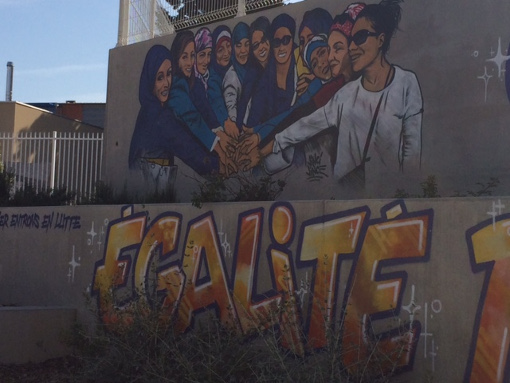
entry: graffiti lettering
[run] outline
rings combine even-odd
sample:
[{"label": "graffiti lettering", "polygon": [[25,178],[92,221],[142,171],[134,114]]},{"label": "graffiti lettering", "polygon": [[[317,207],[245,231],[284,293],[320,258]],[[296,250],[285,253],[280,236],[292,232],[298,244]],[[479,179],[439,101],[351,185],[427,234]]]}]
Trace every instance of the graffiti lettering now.
[{"label": "graffiti lettering", "polygon": [[359,210],[323,217],[311,220],[303,223],[302,232],[298,250],[300,267],[313,266],[312,299],[307,327],[309,340],[316,348],[326,347],[326,330],[328,325],[332,323],[334,317],[337,297],[339,269],[342,260],[353,258],[367,213],[366,209]]},{"label": "graffiti lettering", "polygon": [[7,214],[0,214],[0,227],[5,228],[3,227],[8,227],[9,219],[9,215]]},{"label": "graffiti lettering", "polygon": [[43,216],[42,227],[41,225],[42,229],[46,229],[47,230],[52,227],[53,220],[54,216],[54,213],[52,213]]},{"label": "graffiti lettering", "polygon": [[54,228],[56,229],[60,229],[64,231],[76,230],[76,229],[81,229],[80,216],[70,216],[63,213],[57,213],[56,215],[56,219]]},{"label": "graffiti lettering", "polygon": [[0,228],[25,229],[42,229],[47,231],[51,229],[66,231],[77,230],[81,228],[81,216],[75,215],[69,215],[62,213],[53,213],[41,215],[37,213],[15,213],[10,215],[5,213],[3,215],[0,211]]},{"label": "graffiti lettering", "polygon": [[[146,293],[150,285],[151,263],[162,264],[155,272],[158,293],[163,295],[164,316],[175,318],[175,330],[181,332],[193,328],[194,318],[200,312],[212,309],[222,323],[228,323],[246,333],[252,330],[277,326],[282,335],[281,345],[300,355],[305,353],[305,343],[316,350],[327,346],[326,329],[333,324],[336,315],[341,262],[349,259],[352,264],[343,301],[345,326],[343,341],[349,349],[355,342],[347,333],[356,338],[356,353],[367,354],[370,338],[377,339],[379,351],[392,355],[392,362],[402,369],[412,366],[421,326],[419,322],[405,323],[383,334],[376,334],[371,328],[371,323],[398,315],[407,279],[405,271],[383,274],[384,266],[428,261],[431,240],[432,210],[409,214],[401,201],[383,208],[381,219],[369,221],[370,210],[365,207],[311,219],[302,223],[295,259],[291,248],[295,231],[295,214],[291,204],[278,202],[271,207],[269,214],[269,245],[266,251],[268,278],[261,282],[260,275],[264,212],[263,207],[239,214],[237,235],[230,279],[213,213],[209,212],[192,220],[188,224],[180,260],[173,259],[178,250],[181,216],[172,212],[163,213],[148,226],[146,213],[133,214],[133,207],[124,208],[121,219],[110,222],[107,230],[106,245],[103,259],[96,263],[92,292],[97,298],[102,320],[107,323],[116,319],[113,308],[122,303],[111,297],[111,292],[121,288],[129,288],[128,281],[133,280],[132,290]],[[296,292],[296,270],[312,269],[311,296],[309,302],[301,302]],[[308,311],[304,333],[302,328],[301,307],[304,303]],[[357,356],[346,351],[344,357],[347,366]],[[306,333],[307,343],[301,336]]]},{"label": "graffiti lettering", "polygon": [[[374,334],[372,322],[397,315],[401,307],[402,297],[408,274],[404,271],[385,274],[381,272],[383,266],[428,260],[430,241],[429,229],[432,217],[431,212],[422,212],[418,215],[411,215],[399,210],[403,207],[398,205],[393,208],[383,210],[383,214],[388,216],[369,225],[360,255],[353,270],[345,313],[345,328],[343,340],[346,351],[343,355],[345,365],[356,367],[355,361],[361,356],[367,358],[372,351],[368,346],[371,337],[381,352],[388,356],[388,364],[396,364],[397,368],[403,370],[412,365],[417,343],[420,333],[420,323],[416,321],[390,330],[382,334]],[[394,220],[388,220],[396,211],[405,218]]]},{"label": "graffiti lettering", "polygon": [[12,214],[9,226],[12,228],[39,228],[39,216],[36,212],[31,214]]},{"label": "graffiti lettering", "polygon": [[466,370],[465,381],[476,382],[503,382],[509,380],[509,371],[508,354],[510,342],[508,331],[510,327],[510,313],[507,308],[510,300],[510,280],[507,273],[510,268],[510,261],[508,250],[510,246],[510,215],[506,214],[495,219],[490,219],[467,231],[466,236],[469,249],[472,269],[475,273],[485,271],[485,278],[479,304],[473,335],[471,350]]}]

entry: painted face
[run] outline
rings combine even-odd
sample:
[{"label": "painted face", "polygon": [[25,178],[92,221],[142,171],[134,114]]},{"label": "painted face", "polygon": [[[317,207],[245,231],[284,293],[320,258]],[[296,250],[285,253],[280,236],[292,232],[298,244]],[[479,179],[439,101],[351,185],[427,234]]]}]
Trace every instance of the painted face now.
[{"label": "painted face", "polygon": [[196,63],[197,71],[202,75],[203,75],[207,72],[211,59],[212,48],[206,48],[202,50],[196,55]]},{"label": "painted face", "polygon": [[240,42],[236,44],[234,48],[235,54],[236,59],[239,64],[243,65],[247,62],[250,50],[250,42],[248,38],[243,38]]},{"label": "painted face", "polygon": [[231,57],[232,49],[231,43],[229,41],[225,40],[217,47],[216,52],[216,59],[218,64],[225,67],[229,65]]},{"label": "painted face", "polygon": [[253,31],[252,38],[252,46],[254,57],[263,65],[268,62],[270,45],[268,39],[264,35],[262,31]]},{"label": "painted face", "polygon": [[329,36],[328,41],[328,47],[329,55],[328,59],[331,71],[332,76],[335,78],[340,76],[345,70],[351,66],[351,61],[350,57],[348,53],[348,47],[349,43],[346,37],[341,32],[337,31],[332,31]]},{"label": "painted face", "polygon": [[301,32],[299,36],[299,50],[301,57],[303,57],[304,49],[305,47],[308,43],[314,36],[314,35],[310,29],[311,28],[309,28],[305,26]]},{"label": "painted face", "polygon": [[349,53],[351,58],[353,70],[356,72],[362,72],[371,66],[375,62],[377,57],[381,54],[381,49],[385,38],[384,34],[380,34],[376,33],[371,22],[365,17],[357,20],[352,30],[349,47]]},{"label": "painted face", "polygon": [[292,50],[292,37],[289,29],[285,27],[279,27],[275,32],[272,44],[273,48],[273,53],[278,64],[283,64],[287,63],[291,56]]},{"label": "painted face", "polygon": [[169,91],[171,86],[172,80],[172,67],[170,59],[165,59],[161,65],[158,70],[155,81],[153,91],[154,96],[159,100],[162,105],[168,100]]},{"label": "painted face", "polygon": [[187,77],[191,77],[193,67],[195,62],[195,46],[194,42],[189,42],[186,46],[183,52],[179,58],[179,68],[183,74]]},{"label": "painted face", "polygon": [[314,75],[318,78],[322,80],[329,80],[331,77],[331,72],[328,60],[328,48],[323,46],[316,49],[312,52],[310,61],[311,65],[311,69]]}]

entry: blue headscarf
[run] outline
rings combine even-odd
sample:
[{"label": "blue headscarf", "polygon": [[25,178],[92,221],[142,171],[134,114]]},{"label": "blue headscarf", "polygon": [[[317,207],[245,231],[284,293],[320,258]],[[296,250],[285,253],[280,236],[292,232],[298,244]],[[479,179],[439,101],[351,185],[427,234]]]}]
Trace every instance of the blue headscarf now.
[{"label": "blue headscarf", "polygon": [[303,56],[305,64],[310,70],[312,70],[311,63],[311,58],[312,54],[317,48],[322,47],[328,47],[328,44],[326,35],[316,35],[311,39],[305,47],[304,49]]},{"label": "blue headscarf", "polygon": [[211,63],[211,68],[215,70],[218,75],[223,79],[226,73],[230,66],[230,64],[224,67],[218,64],[216,60],[216,51],[218,43],[219,42],[224,39],[228,39],[231,43],[231,32],[229,28],[224,25],[219,25],[213,32],[212,37],[213,43],[213,47]]},{"label": "blue headscarf", "polygon": [[142,107],[153,107],[160,108],[161,106],[160,102],[153,93],[155,81],[158,71],[162,63],[166,60],[172,61],[172,57],[170,51],[164,45],[153,45],[147,53],[140,78],[139,89],[139,100]]},{"label": "blue headscarf", "polygon": [[329,34],[329,30],[332,24],[333,19],[329,12],[321,8],[316,8],[306,12],[303,16],[302,22],[301,22],[298,34],[302,34],[301,33],[305,27],[308,27],[311,31],[313,35],[323,34],[327,35]]},{"label": "blue headscarf", "polygon": [[244,39],[249,39],[249,26],[243,22],[239,22],[233,30],[232,37],[233,47],[232,62],[237,75],[241,84],[243,84],[245,77],[247,68],[247,64],[242,64],[238,62],[235,53],[235,45],[239,43]]}]

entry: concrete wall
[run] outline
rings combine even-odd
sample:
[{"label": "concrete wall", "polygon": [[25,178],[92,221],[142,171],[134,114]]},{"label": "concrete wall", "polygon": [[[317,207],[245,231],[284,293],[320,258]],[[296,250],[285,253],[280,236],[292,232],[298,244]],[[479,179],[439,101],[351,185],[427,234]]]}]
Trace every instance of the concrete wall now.
[{"label": "concrete wall", "polygon": [[[430,173],[436,176],[444,197],[475,189],[476,182],[485,182],[491,177],[498,177],[501,182],[500,193],[510,191],[509,163],[507,143],[510,138],[507,127],[510,116],[508,66],[508,29],[507,16],[510,11],[510,2],[502,0],[487,2],[453,0],[448,2],[426,1],[402,2],[402,18],[399,29],[391,43],[387,61],[416,74],[423,98],[423,110],[421,151],[422,157],[421,171],[393,175],[383,168],[368,176],[365,195],[369,197],[392,197],[398,187],[413,193],[420,192],[419,183]],[[106,150],[109,154],[105,163],[107,181],[120,189],[125,185],[134,190],[143,190],[147,185],[141,174],[127,169],[130,142],[140,108],[138,97],[140,75],[146,54],[153,45],[159,44],[171,48],[175,34],[131,45],[112,49],[110,53]],[[324,154],[320,165],[307,158],[304,163],[296,164],[272,177],[287,180],[288,184],[282,197],[288,199],[321,199],[358,197],[363,194],[351,194],[335,181],[325,150],[313,154]],[[261,15],[273,20],[279,13],[286,13],[294,18],[298,27],[306,11],[318,7],[324,8],[333,16],[342,12],[350,2],[344,1],[307,0],[307,1],[209,25],[211,32],[222,23],[232,29],[241,21],[249,24]],[[196,187],[195,174],[177,158],[178,173],[175,181],[180,202],[189,201],[189,190]],[[294,43],[299,43],[297,35]]]},{"label": "concrete wall", "polygon": [[[0,210],[0,304],[12,306],[53,306],[77,308],[79,319],[89,318],[83,293],[91,294],[94,308],[105,310],[101,320],[108,321],[112,302],[103,299],[111,287],[120,305],[127,304],[137,288],[151,292],[151,281],[159,280],[159,292],[169,306],[175,308],[182,330],[193,326],[193,314],[212,304],[223,321],[230,305],[243,328],[287,292],[298,298],[291,311],[307,336],[318,349],[324,343],[322,302],[330,308],[331,319],[337,319],[344,308],[350,333],[379,331],[387,335],[396,329],[410,349],[397,361],[400,367],[397,381],[472,382],[501,382],[510,380],[508,359],[510,318],[506,298],[510,293],[508,258],[509,249],[508,234],[510,198],[443,199],[278,202],[206,205],[200,210],[187,204],[159,205],[5,208]],[[361,326],[369,316],[375,330]],[[391,349],[395,345],[384,337],[381,344]],[[395,315],[402,321],[397,325]]]}]

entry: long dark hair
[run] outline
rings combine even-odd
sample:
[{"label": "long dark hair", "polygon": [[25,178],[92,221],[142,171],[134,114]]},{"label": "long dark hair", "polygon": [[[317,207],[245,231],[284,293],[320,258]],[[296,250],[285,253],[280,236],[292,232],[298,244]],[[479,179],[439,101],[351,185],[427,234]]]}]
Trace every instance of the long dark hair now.
[{"label": "long dark hair", "polygon": [[389,50],[391,40],[398,29],[398,27],[401,17],[401,12],[402,12],[400,4],[404,0],[383,0],[378,4],[369,4],[361,11],[357,18],[357,19],[366,18],[371,22],[374,29],[377,33],[385,33],[385,39],[381,49],[383,54],[386,54]]},{"label": "long dark hair", "polygon": [[[269,43],[271,39],[270,32],[271,23],[268,18],[264,16],[261,16],[251,23],[249,30],[249,34],[250,44],[252,44],[253,35],[255,31],[261,31],[263,35],[263,39],[267,40]],[[254,51],[252,47],[250,50],[250,55],[252,58],[252,63],[258,64],[258,62],[254,56]],[[271,55],[271,50],[270,48],[268,54]]]},{"label": "long dark hair", "polygon": [[183,31],[179,31],[174,39],[171,47],[172,61],[173,73],[185,79],[188,83],[191,89],[194,83],[195,76],[193,74],[188,77],[182,72],[179,66],[179,57],[183,54],[184,50],[189,43],[195,44],[193,31],[188,30]]}]

